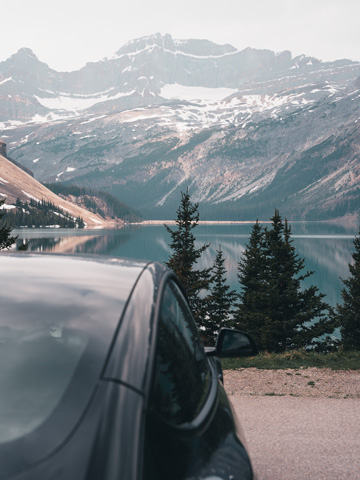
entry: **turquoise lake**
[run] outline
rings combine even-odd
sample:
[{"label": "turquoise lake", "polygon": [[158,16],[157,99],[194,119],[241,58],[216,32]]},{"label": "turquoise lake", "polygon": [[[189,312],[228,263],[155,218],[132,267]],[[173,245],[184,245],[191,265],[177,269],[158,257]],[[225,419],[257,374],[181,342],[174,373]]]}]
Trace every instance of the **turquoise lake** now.
[{"label": "turquoise lake", "polygon": [[[166,261],[171,253],[168,244],[171,238],[162,225],[154,225],[146,226],[133,225],[115,230],[90,230],[34,229],[14,230],[21,240],[28,242],[30,251],[36,251],[66,253],[82,253],[150,260]],[[358,231],[355,227],[346,227],[333,224],[310,222],[295,222],[291,224],[293,243],[299,256],[305,259],[306,269],[316,272],[304,283],[304,287],[313,284],[317,285],[322,293],[326,294],[326,300],[329,304],[334,305],[342,300],[340,294],[342,286],[341,278],[348,278],[348,264],[351,260],[351,255],[354,250],[353,240]],[[198,246],[210,242],[210,246],[203,256],[200,267],[212,265],[216,255],[216,250],[221,246],[226,262],[226,266],[228,273],[228,282],[232,288],[239,290],[240,286],[237,281],[237,264],[248,241],[252,225],[247,224],[213,225],[198,225],[194,231]]]}]

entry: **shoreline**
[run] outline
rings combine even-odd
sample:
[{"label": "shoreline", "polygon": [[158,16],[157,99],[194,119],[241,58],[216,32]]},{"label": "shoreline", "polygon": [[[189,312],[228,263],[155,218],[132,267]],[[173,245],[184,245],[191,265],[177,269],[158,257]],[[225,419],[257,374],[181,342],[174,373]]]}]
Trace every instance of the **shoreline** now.
[{"label": "shoreline", "polygon": [[[200,220],[197,225],[252,225],[256,223],[256,220],[239,221],[233,220]],[[334,219],[332,220],[294,220],[288,221],[289,225],[296,224],[320,223],[327,224],[338,224],[346,226],[351,223],[344,221],[342,223],[340,219]],[[141,222],[130,222],[124,225],[165,225],[163,224],[175,225],[177,221],[173,219],[171,220],[145,220]],[[272,224],[271,220],[258,220],[259,224]]]}]

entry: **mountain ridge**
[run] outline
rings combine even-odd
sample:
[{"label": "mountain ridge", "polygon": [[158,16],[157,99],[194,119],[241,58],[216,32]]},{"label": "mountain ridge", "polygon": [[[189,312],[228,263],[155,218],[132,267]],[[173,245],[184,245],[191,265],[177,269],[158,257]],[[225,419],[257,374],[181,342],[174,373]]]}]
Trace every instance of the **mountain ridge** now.
[{"label": "mountain ridge", "polygon": [[[247,220],[257,216],[270,217],[274,207],[279,208],[291,219],[328,219],[351,215],[360,218],[359,171],[360,63],[344,59],[333,62],[324,62],[303,54],[293,58],[288,50],[280,53],[250,48],[240,51],[229,45],[217,45],[207,40],[175,40],[169,35],[157,34],[128,42],[111,57],[87,64],[75,72],[55,72],[36,59],[36,55],[26,50],[20,54],[29,57],[20,68],[8,61],[0,63],[0,135],[9,145],[11,156],[31,170],[40,181],[65,183],[105,189],[151,218],[170,218],[177,205],[180,190],[188,187],[209,218],[215,215]],[[29,72],[28,62],[38,65]]]},{"label": "mountain ridge", "polygon": [[[163,36],[156,34],[128,42],[111,57],[87,64],[80,69],[72,72],[56,72],[38,59],[31,49],[23,48],[4,62],[0,62],[0,122],[9,119],[32,119],[37,115],[43,116],[50,112],[77,111],[95,108],[105,102],[116,102],[116,110],[147,105],[149,99],[153,102],[160,103],[164,100],[161,95],[161,87],[168,84],[177,84],[213,88],[252,89],[254,93],[274,91],[268,83],[282,81],[285,87],[289,84],[294,86],[301,70],[314,77],[313,82],[318,80],[320,66],[322,78],[341,78],[345,71],[355,68],[360,77],[360,63],[344,60],[333,62],[322,62],[313,57],[302,55],[292,58],[291,53],[286,51],[277,54],[271,51],[248,48],[240,51],[231,46],[215,44],[207,40],[173,40],[169,34]],[[73,108],[68,108],[65,101],[70,97],[78,104]],[[259,85],[254,89],[253,81],[260,78],[264,86]],[[14,105],[13,94],[17,96],[17,109]],[[188,49],[196,49],[195,54],[189,53]],[[209,48],[214,48],[213,55],[209,55]],[[54,106],[53,99],[58,99],[58,104]],[[26,104],[19,109],[21,103]],[[218,55],[220,49],[222,54]]]}]

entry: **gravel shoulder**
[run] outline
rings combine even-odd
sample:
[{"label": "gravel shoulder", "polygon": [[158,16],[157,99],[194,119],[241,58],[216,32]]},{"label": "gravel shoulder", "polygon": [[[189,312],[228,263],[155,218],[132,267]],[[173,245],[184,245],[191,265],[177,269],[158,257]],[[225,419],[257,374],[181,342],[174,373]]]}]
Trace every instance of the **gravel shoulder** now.
[{"label": "gravel shoulder", "polygon": [[360,370],[333,370],[325,368],[311,367],[307,368],[276,370],[271,370],[252,368],[243,368],[235,370],[224,370],[224,386],[229,396],[282,396],[305,397],[315,397],[345,399],[348,398],[360,398]]},{"label": "gravel shoulder", "polygon": [[360,370],[342,371],[314,367],[296,369],[270,370],[251,368],[224,371],[224,385],[245,434],[248,448],[257,480],[360,480],[360,437],[359,433],[360,417]]}]

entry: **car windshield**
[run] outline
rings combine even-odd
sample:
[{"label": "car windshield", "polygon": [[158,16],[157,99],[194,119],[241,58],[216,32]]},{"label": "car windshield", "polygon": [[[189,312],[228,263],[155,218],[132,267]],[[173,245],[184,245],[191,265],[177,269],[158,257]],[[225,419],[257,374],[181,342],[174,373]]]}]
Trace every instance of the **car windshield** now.
[{"label": "car windshield", "polygon": [[9,256],[1,257],[0,302],[0,450],[5,452],[7,444],[31,435],[39,428],[47,429],[44,433],[50,445],[52,432],[56,431],[55,445],[71,431],[87,404],[98,380],[125,304],[143,267],[117,262],[113,265],[105,262],[87,261],[71,258],[31,256],[21,258]]}]

